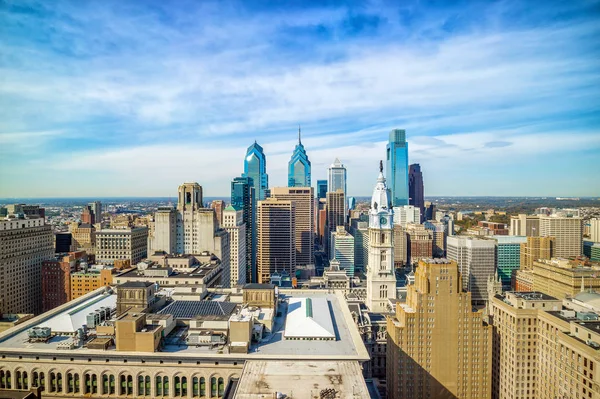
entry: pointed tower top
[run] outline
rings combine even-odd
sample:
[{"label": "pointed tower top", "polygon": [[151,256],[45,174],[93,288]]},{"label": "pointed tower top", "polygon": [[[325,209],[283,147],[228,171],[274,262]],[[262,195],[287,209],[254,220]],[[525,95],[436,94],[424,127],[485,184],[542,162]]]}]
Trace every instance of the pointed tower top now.
[{"label": "pointed tower top", "polygon": [[298,133],[298,139],[300,145],[301,143],[301,127],[299,124]]}]

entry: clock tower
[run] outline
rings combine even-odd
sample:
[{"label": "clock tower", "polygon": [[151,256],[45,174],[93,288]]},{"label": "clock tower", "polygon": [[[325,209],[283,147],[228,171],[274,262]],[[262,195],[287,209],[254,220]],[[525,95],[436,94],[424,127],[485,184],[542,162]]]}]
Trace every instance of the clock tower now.
[{"label": "clock tower", "polygon": [[387,312],[388,298],[396,298],[396,280],[394,266],[393,227],[393,210],[389,192],[383,172],[383,165],[380,160],[380,171],[373,194],[369,214],[369,242],[367,276],[367,299],[366,304],[371,312]]}]

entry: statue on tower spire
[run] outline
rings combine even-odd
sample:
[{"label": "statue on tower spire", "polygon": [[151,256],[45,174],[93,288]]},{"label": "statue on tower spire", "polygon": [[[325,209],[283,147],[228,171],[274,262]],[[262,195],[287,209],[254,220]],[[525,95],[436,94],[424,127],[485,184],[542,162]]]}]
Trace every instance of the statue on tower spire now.
[{"label": "statue on tower spire", "polygon": [[379,167],[380,173],[383,173],[383,164],[382,160],[380,160],[380,164]]}]

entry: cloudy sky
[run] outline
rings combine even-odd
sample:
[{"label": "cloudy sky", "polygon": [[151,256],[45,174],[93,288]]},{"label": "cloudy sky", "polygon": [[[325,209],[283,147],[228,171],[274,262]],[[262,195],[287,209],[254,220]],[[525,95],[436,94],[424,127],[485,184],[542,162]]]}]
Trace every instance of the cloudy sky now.
[{"label": "cloudy sky", "polygon": [[337,156],[347,165],[349,195],[368,195],[372,190],[390,129],[406,128],[411,163],[421,163],[427,195],[519,195],[600,196],[600,2],[596,0],[548,1],[454,1],[326,2],[288,1],[56,1],[0,0],[0,197],[95,196],[173,196],[180,182],[199,181],[208,196],[229,195],[229,181],[242,173],[245,150],[255,139],[265,148],[271,187],[287,184],[287,164],[296,142],[298,124],[302,125],[303,141],[312,164],[313,182],[326,177],[326,168]]}]

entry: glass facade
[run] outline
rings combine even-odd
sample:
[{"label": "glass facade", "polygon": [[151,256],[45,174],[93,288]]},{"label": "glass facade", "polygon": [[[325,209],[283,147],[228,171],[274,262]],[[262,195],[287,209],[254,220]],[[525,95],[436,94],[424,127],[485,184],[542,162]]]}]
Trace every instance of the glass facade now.
[{"label": "glass facade", "polygon": [[347,195],[346,176],[346,169],[339,159],[336,158],[333,164],[329,168],[329,173],[328,175],[329,179],[328,184],[330,192],[335,192],[339,189],[343,190],[344,194]]},{"label": "glass facade", "polygon": [[254,183],[256,190],[256,200],[264,200],[266,196],[265,192],[268,188],[268,176],[266,172],[266,157],[261,146],[256,143],[256,141],[248,148],[244,162],[244,170],[243,177],[250,177]]},{"label": "glass facade", "polygon": [[408,169],[408,144],[405,137],[405,130],[399,129],[395,129],[390,132],[389,141],[386,147],[387,175],[388,186],[391,192],[393,206],[409,205]]},{"label": "glass facade", "polygon": [[300,139],[300,130],[299,132],[299,139],[288,165],[288,187],[311,187],[311,164],[304,147]]},{"label": "glass facade", "polygon": [[236,177],[231,183],[231,205],[237,210],[243,210],[243,220],[246,225],[246,235],[247,255],[246,260],[248,267],[248,273],[245,281],[253,283],[257,281],[256,258],[256,192],[252,178],[248,177]]},{"label": "glass facade", "polygon": [[527,238],[519,236],[496,236],[493,238],[497,241],[496,250],[496,265],[498,274],[502,282],[503,287],[508,289],[511,285],[512,272],[520,269],[520,245],[527,242]]},{"label": "glass facade", "polygon": [[327,180],[318,180],[317,183],[317,199],[326,198],[326,194],[328,190]]}]

